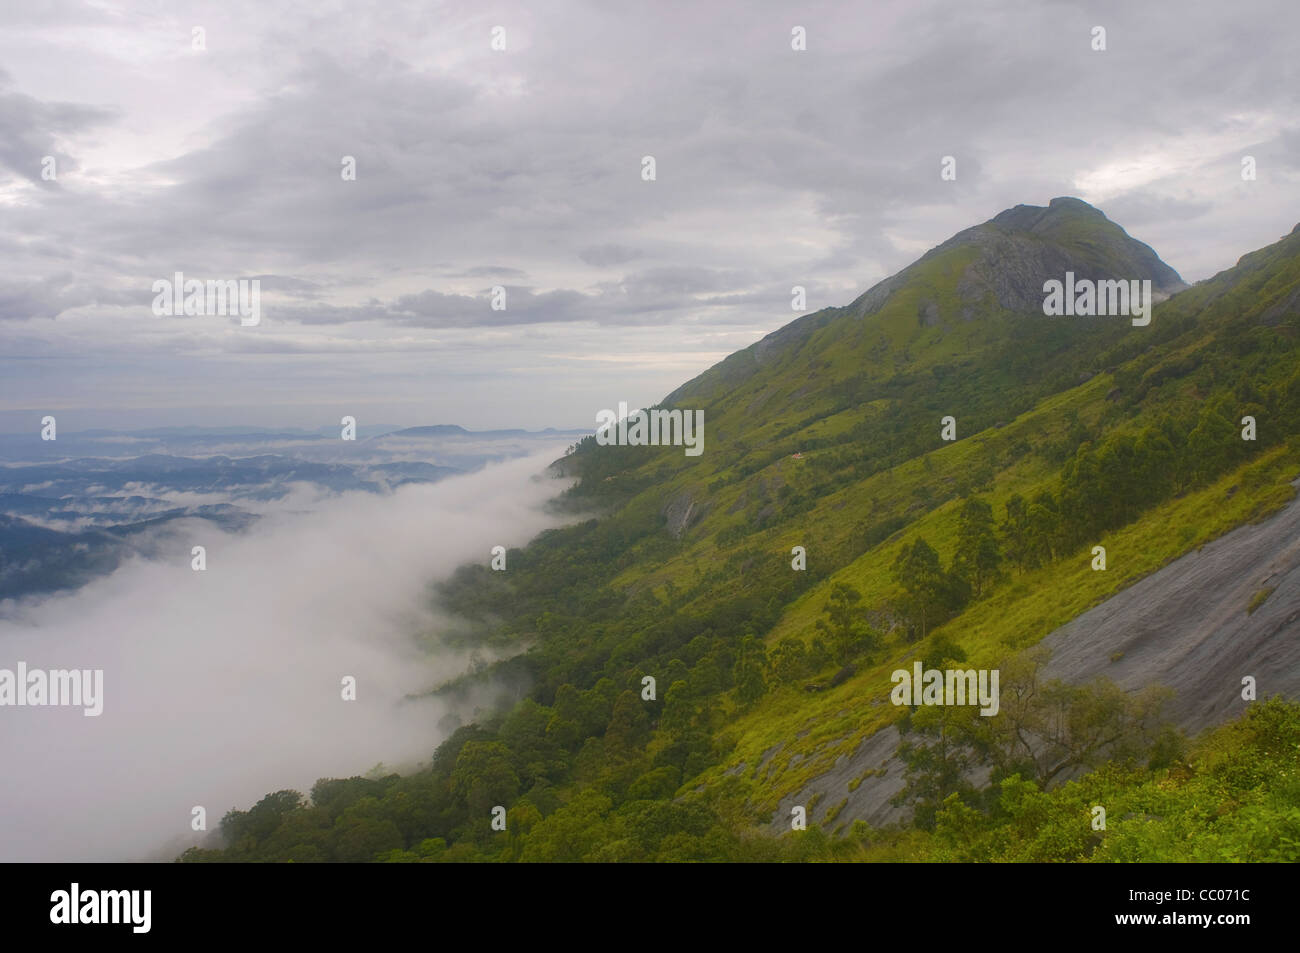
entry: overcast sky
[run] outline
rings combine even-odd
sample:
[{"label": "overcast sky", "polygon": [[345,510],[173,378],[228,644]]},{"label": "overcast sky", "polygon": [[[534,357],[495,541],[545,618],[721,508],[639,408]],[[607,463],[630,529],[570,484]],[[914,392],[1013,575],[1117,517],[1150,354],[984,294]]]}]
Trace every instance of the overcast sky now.
[{"label": "overcast sky", "polygon": [[[1096,205],[1194,282],[1287,233],[1300,219],[1300,3],[1275,2],[1070,2],[638,3],[353,2],[87,3],[2,0],[0,29],[0,431],[37,431],[42,414],[56,413],[61,431],[180,423],[321,427],[351,413],[361,424],[594,427],[599,408],[650,404],[723,357],[791,320],[791,286],[807,287],[807,311],[844,303],[956,232],[1011,206],[1072,194]],[[230,316],[154,317],[152,283],[178,271],[194,279],[260,278],[263,320],[253,328]],[[490,309],[491,286],[507,288],[506,311]],[[940,179],[942,156],[956,157],[957,181]],[[1255,156],[1257,180],[1242,181],[1241,158]],[[656,181],[642,180],[644,155],[656,157]],[[343,156],[356,157],[356,181],[341,177]],[[1106,51],[1093,51],[1093,26],[1106,28]],[[793,27],[805,27],[807,50],[792,50]],[[55,180],[42,179],[44,157],[54,156]],[[506,49],[491,48],[499,25]]]}]

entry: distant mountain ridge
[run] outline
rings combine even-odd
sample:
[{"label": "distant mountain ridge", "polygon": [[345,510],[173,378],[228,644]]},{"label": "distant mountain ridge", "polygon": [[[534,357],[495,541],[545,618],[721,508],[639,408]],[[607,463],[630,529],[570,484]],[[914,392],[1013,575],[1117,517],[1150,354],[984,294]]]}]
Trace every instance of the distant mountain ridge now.
[{"label": "distant mountain ridge", "polygon": [[560,436],[585,435],[592,432],[592,428],[576,430],[562,430],[549,427],[539,431],[531,431],[519,428],[478,431],[468,430],[458,425],[442,424],[399,429],[379,436],[432,437],[493,437],[552,434]]},{"label": "distant mountain ridge", "polygon": [[539,449],[552,450],[561,440],[584,432],[472,431],[449,424],[384,433],[353,441],[341,441],[338,429],[325,433],[246,430],[239,428],[163,428],[126,434],[104,431],[60,433],[56,441],[42,441],[38,433],[0,435],[0,476],[0,599],[76,587],[114,570],[127,555],[155,556],[160,545],[153,537],[169,532],[173,523],[196,518],[236,533],[251,525],[268,504],[287,498],[294,488],[309,485],[328,493],[388,493],[407,485],[431,483]]}]

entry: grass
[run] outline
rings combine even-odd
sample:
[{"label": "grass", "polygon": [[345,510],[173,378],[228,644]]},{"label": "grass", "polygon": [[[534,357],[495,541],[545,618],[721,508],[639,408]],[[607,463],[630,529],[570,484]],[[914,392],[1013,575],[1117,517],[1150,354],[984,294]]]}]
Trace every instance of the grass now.
[{"label": "grass", "polygon": [[1265,587],[1254,593],[1247,607],[1247,614],[1252,615],[1269,597],[1275,591],[1275,587]]}]

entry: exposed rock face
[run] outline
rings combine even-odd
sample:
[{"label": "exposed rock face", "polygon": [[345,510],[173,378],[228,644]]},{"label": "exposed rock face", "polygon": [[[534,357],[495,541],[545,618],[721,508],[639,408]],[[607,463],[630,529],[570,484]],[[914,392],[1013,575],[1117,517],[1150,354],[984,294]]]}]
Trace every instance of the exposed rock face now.
[{"label": "exposed rock face", "polygon": [[1000,307],[1016,313],[1037,313],[1042,309],[1044,277],[1062,278],[1070,270],[1078,280],[1128,279],[1151,280],[1153,296],[1160,300],[1187,287],[1176,272],[1162,261],[1149,246],[1135,240],[1091,205],[1074,198],[1055,198],[1047,208],[1021,205],[1003,212],[988,222],[958,234],[930,254],[961,244],[977,244],[981,256],[966,270],[958,289],[974,305],[984,293],[990,294]]},{"label": "exposed rock face", "polygon": [[[1240,715],[1248,703],[1241,698],[1243,676],[1255,676],[1260,701],[1276,693],[1292,698],[1300,697],[1300,502],[1292,502],[1285,510],[1262,524],[1243,526],[1160,569],[1048,635],[1042,643],[1053,653],[1043,675],[1080,685],[1104,674],[1131,692],[1156,682],[1176,691],[1167,712],[1190,735]],[[900,736],[891,725],[862,742],[852,756],[839,758],[834,767],[782,802],[770,825],[775,834],[789,829],[790,808],[821,794],[807,822],[821,824],[829,811],[847,797],[832,826],[860,819],[876,826],[906,819],[908,809],[890,806],[889,799],[903,787],[903,765],[892,758]],[[1273,590],[1249,612],[1252,601],[1264,590]],[[847,790],[850,780],[864,778],[854,791]]]},{"label": "exposed rock face", "polygon": [[[1295,502],[1264,524],[1242,526],[1138,582],[1049,635],[1043,642],[1053,652],[1045,674],[1078,684],[1104,674],[1129,691],[1157,681],[1176,691],[1169,710],[1180,727],[1191,734],[1240,715],[1248,703],[1241,698],[1243,676],[1255,676],[1260,700],[1278,693],[1290,698],[1300,697],[1300,503]],[[1248,612],[1255,594],[1271,589],[1264,601]]]},{"label": "exposed rock face", "polygon": [[892,292],[905,283],[911,272],[927,261],[964,245],[975,245],[980,253],[959,281],[958,292],[969,304],[960,317],[968,320],[989,293],[1001,308],[1018,313],[1041,313],[1044,280],[1073,271],[1078,279],[1150,279],[1154,293],[1162,298],[1188,287],[1174,269],[1165,264],[1149,246],[1132,238],[1093,206],[1072,197],[1053,198],[1047,207],[1020,205],[1002,212],[989,221],[962,231],[926,254],[913,265],[876,286],[854,303],[864,317],[881,308]]},{"label": "exposed rock face", "polygon": [[[830,771],[819,777],[795,795],[781,800],[769,826],[773,833],[779,834],[790,830],[791,809],[796,805],[807,805],[817,793],[822,795],[807,818],[808,824],[824,824],[826,815],[843,800],[847,801],[834,820],[833,826],[861,819],[876,827],[902,820],[909,814],[908,809],[891,806],[890,799],[904,786],[903,765],[892,757],[900,739],[898,731],[891,725],[864,740],[851,756],[841,756]],[[853,791],[849,789],[850,782],[862,778]]]},{"label": "exposed rock face", "polygon": [[692,525],[700,520],[711,507],[711,503],[703,498],[698,498],[692,491],[683,491],[672,496],[665,504],[661,511],[667,522],[667,529],[674,538],[679,538]]}]

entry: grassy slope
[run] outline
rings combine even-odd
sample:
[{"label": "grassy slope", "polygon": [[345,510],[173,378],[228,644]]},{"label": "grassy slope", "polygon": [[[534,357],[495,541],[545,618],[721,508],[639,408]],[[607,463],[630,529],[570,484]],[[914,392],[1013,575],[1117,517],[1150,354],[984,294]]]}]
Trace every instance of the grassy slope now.
[{"label": "grassy slope", "polygon": [[[718,545],[718,532],[751,524],[781,486],[800,487],[832,447],[805,452],[801,461],[788,456],[813,437],[843,439],[859,421],[881,414],[881,402],[844,410],[797,429],[791,425],[833,404],[803,396],[821,375],[842,380],[861,361],[879,371],[908,354],[916,355],[910,370],[952,359],[990,337],[990,327],[974,322],[945,335],[951,328],[914,329],[917,301],[955,279],[969,258],[964,249],[932,264],[934,283],[926,273],[875,317],[846,332],[844,316],[816,332],[799,354],[764,368],[736,391],[701,402],[722,408],[718,418],[706,410],[706,419],[719,433],[744,433],[706,454],[700,467],[686,467],[629,505],[635,508],[674,492],[697,493],[713,505],[705,519],[691,528],[671,558],[634,563],[613,584],[628,591],[668,583],[687,589],[707,568],[727,565],[729,557],[756,550],[788,570],[791,546],[807,546],[810,566],[824,553],[843,566],[787,606],[766,641],[809,637],[831,585],[842,580],[859,589],[867,606],[883,606],[898,594],[889,570],[903,541],[922,534],[947,561],[955,543],[957,485],[971,486],[1001,514],[1007,498],[1016,493],[1028,498],[1047,485],[1060,469],[1041,454],[1018,451],[1064,438],[1075,420],[1092,429],[1125,424],[1107,397],[1117,386],[1116,374],[1099,374],[1081,385],[1046,399],[1004,426],[964,436],[958,407],[959,442],[942,444],[936,414],[932,451],[819,498],[813,507],[726,546]],[[1108,549],[1108,572],[1093,572],[1088,553],[1020,575],[938,631],[964,647],[972,665],[991,665],[1009,650],[1027,647],[1082,612],[1162,566],[1241,524],[1264,517],[1289,502],[1300,459],[1300,447],[1274,446],[1214,484],[1149,511],[1142,519],[1098,541]],[[732,711],[721,739],[732,754],[704,777],[713,780],[744,762],[766,808],[801,787],[898,714],[887,702],[890,672],[916,653],[917,646],[896,647],[886,657],[833,690],[811,695],[790,687],[770,693],[749,712]],[[1203,395],[1177,378],[1161,386],[1152,382],[1169,368],[1181,369],[1207,346],[1219,324],[1257,319],[1267,304],[1293,292],[1300,277],[1292,240],[1243,258],[1237,267],[1158,306],[1154,325],[1192,321],[1186,334],[1154,349],[1142,350],[1124,366],[1130,418],[1193,407]],[[854,526],[900,515],[911,518],[906,527],[861,554],[846,556]],[[734,476],[747,457],[726,451],[735,445],[784,456],[740,480]],[[753,774],[764,752],[782,742],[781,753],[760,777]],[[1111,336],[1107,343],[1119,348],[1144,329]],[[746,415],[762,410],[762,424],[744,430]],[[728,484],[709,494],[710,479]],[[880,342],[905,341],[886,352]],[[699,599],[709,599],[714,587],[704,586]]]},{"label": "grassy slope", "polygon": [[[1288,503],[1294,494],[1289,482],[1300,474],[1300,445],[1275,448],[1207,488],[1152,510],[1147,516],[1100,541],[1108,548],[1108,571],[1094,572],[1087,554],[1023,574],[939,629],[930,638],[947,636],[966,650],[971,667],[992,667],[1011,650],[1026,648],[1094,605],[1191,550],[1248,521],[1261,519]],[[897,718],[900,710],[887,703],[892,670],[909,665],[923,644],[899,648],[834,689],[810,695],[789,687],[769,694],[754,708],[736,716],[725,731],[735,746],[727,761],[704,777],[713,779],[740,762],[749,766],[749,776],[761,782],[763,807],[774,808],[778,800],[829,769],[840,755],[854,752],[861,740]],[[887,571],[893,556],[871,552],[832,577],[857,586],[867,602],[893,594]],[[792,604],[769,639],[809,633],[825,599],[830,580]],[[930,539],[940,539],[939,532],[926,532],[944,520],[953,524],[950,506],[923,521],[920,530]],[[753,772],[764,752],[780,743],[784,747],[760,777]],[[1227,491],[1235,486],[1245,488],[1228,498]]]},{"label": "grassy slope", "polygon": [[[528,640],[544,720],[534,724],[526,702],[505,719],[514,725],[463,728],[459,743],[477,732],[537,752],[561,706],[558,689],[590,689],[583,702],[565,701],[566,718],[577,719],[604,682],[609,701],[675,656],[694,658],[687,644],[733,649],[743,634],[722,622],[704,634],[688,627],[693,619],[745,618],[708,612],[750,595],[772,608],[760,634],[767,642],[808,637],[833,582],[850,582],[872,609],[885,610],[897,592],[889,570],[902,543],[923,534],[948,561],[954,547],[958,501],[968,491],[991,502],[998,516],[1013,492],[1028,498],[1052,485],[1081,441],[1196,412],[1212,393],[1286,380],[1300,309],[1300,233],[1159,306],[1150,328],[1132,329],[1124,319],[1058,320],[1002,314],[983,299],[978,318],[962,321],[957,283],[976,251],[959,243],[914,265],[887,304],[864,319],[856,306],[811,315],[683,387],[674,403],[706,411],[706,452],[695,459],[674,448],[583,448],[565,463],[585,476],[578,504],[607,506],[606,519],[555,533],[518,554],[510,580],[472,571],[458,592],[475,620],[502,619],[500,638]],[[1104,539],[1110,568],[1093,573],[1085,548],[1056,563],[1013,577],[940,629],[980,667],[1037,641],[1060,624],[1196,546],[1286,504],[1300,460],[1300,442],[1278,438],[1297,429],[1265,418],[1251,459],[1199,489],[1162,503]],[[732,816],[738,790],[760,814],[898,714],[888,702],[888,673],[926,645],[904,645],[896,635],[842,686],[812,695],[790,687],[770,691],[746,711],[728,691],[701,700],[718,711],[711,762],[684,771],[679,795],[700,790]],[[601,726],[579,733],[571,764],[543,794],[531,789],[521,810],[544,814],[524,855],[617,859],[624,824],[647,803],[665,819],[637,828],[648,852],[683,837],[672,812],[694,812],[700,805],[662,790],[644,802],[623,791],[624,767],[640,782],[652,778],[652,759],[673,743],[671,731],[656,729],[631,763],[606,758]],[[393,782],[393,795],[364,808],[418,832],[461,823],[464,793],[446,794],[445,766],[458,759],[456,748],[436,757],[433,772]],[[870,859],[993,855],[990,845],[953,839],[941,829],[932,836],[909,830],[883,840],[845,839],[843,850]],[[1099,774],[1034,800],[1035,792],[1011,792],[1025,804],[1025,838],[1047,836],[1058,813],[1073,816],[1094,785],[1123,785]],[[443,859],[471,859],[492,840],[480,810],[448,835],[457,841]],[[733,829],[714,818],[682,852],[692,860],[722,856],[707,838]],[[1088,853],[1073,842],[1025,847],[1025,855],[1060,859]],[[810,571],[791,587],[790,548],[807,546]],[[292,834],[342,859],[364,859],[370,845],[341,853],[324,839]],[[380,822],[343,813],[330,838],[351,839],[351,826]],[[1145,776],[1132,782],[1153,797],[1178,778]],[[1065,221],[1066,240],[1083,246],[1099,238],[1092,220],[1072,236]],[[956,416],[959,441],[941,442],[939,417]],[[689,508],[696,518],[670,535],[664,519]],[[564,598],[528,593],[529,584],[554,586]],[[784,745],[759,776],[754,767],[778,742]],[[315,807],[291,815],[298,826],[317,816]],[[762,855],[777,843],[754,832]],[[663,628],[687,622],[676,643]],[[931,302],[939,309],[937,325],[922,316]],[[408,824],[409,810],[433,812]]]}]

